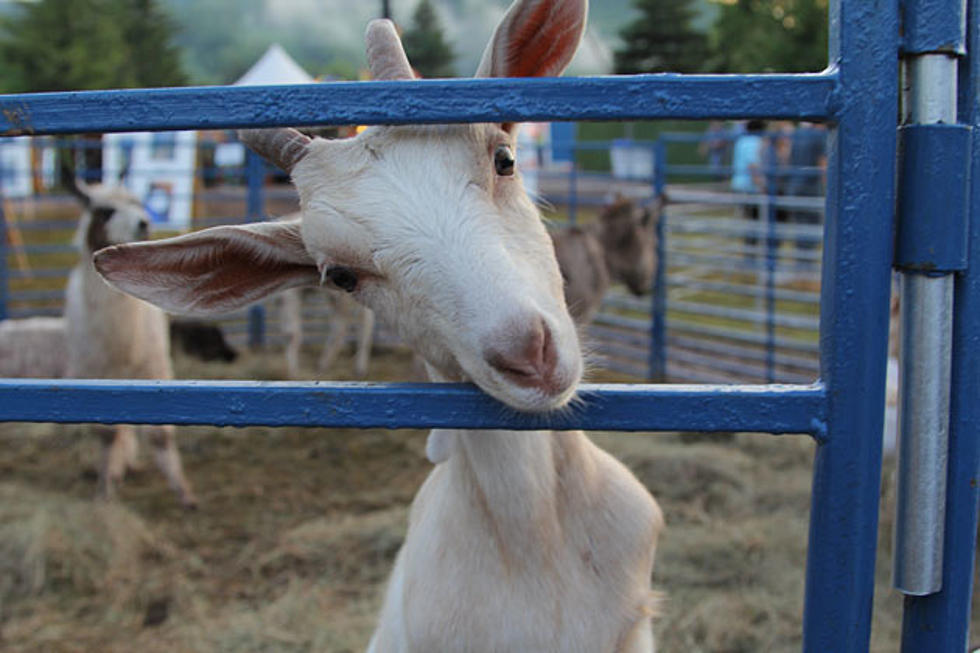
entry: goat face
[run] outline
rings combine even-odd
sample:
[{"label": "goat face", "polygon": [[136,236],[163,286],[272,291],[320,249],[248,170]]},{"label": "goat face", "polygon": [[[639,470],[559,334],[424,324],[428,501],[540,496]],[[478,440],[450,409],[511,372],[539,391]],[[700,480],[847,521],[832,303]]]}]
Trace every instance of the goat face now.
[{"label": "goat face", "polygon": [[534,410],[562,405],[571,395],[582,373],[577,336],[564,303],[561,279],[550,240],[513,167],[513,132],[498,125],[371,128],[349,141],[312,141],[308,155],[292,170],[301,197],[303,241],[328,285],[351,293],[389,324],[428,361],[440,379],[469,379],[515,408]]},{"label": "goat face", "polygon": [[113,245],[148,239],[150,235],[150,219],[145,209],[137,198],[124,188],[98,185],[84,186],[78,184],[75,190],[84,207],[76,238],[79,245],[91,252]]},{"label": "goat face", "polygon": [[603,246],[607,267],[612,278],[625,284],[632,293],[639,296],[650,292],[656,264],[656,237],[655,228],[659,213],[659,208],[643,209],[630,200],[621,199],[604,208],[599,217],[600,231],[599,236]]},{"label": "goat face", "polygon": [[[240,135],[251,148],[291,174],[301,199],[302,217],[297,221],[217,228],[154,244],[105,249],[95,258],[98,269],[115,286],[174,312],[206,313],[232,310],[280,289],[323,282],[353,295],[398,329],[442,379],[470,379],[512,408],[536,411],[559,407],[569,400],[581,376],[582,359],[576,334],[564,303],[561,279],[551,243],[513,168],[514,130],[512,124],[420,127],[375,127],[348,141],[313,140],[292,129],[248,130]],[[560,74],[573,56],[584,28],[586,0],[517,0],[500,23],[483,57],[478,75],[500,77]],[[368,60],[376,80],[400,80],[414,77],[391,21],[373,21],[367,32]]]}]

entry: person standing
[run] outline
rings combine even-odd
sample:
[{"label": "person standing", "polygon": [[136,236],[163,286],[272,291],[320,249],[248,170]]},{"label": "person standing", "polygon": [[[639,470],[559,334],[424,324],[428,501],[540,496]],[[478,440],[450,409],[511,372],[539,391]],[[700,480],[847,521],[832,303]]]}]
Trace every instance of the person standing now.
[{"label": "person standing", "polygon": [[[826,147],[826,127],[821,124],[803,124],[794,134],[790,156],[790,173],[786,186],[786,195],[797,197],[821,197],[824,193],[824,180],[827,160]],[[821,214],[819,210],[804,208],[792,210],[789,221],[798,224],[820,224]],[[811,239],[797,238],[796,247],[801,250],[813,249],[816,243]]]},{"label": "person standing", "polygon": [[[744,132],[736,138],[733,146],[732,175],[730,185],[732,191],[744,195],[759,195],[765,191],[765,179],[764,160],[765,140],[764,135],[766,127],[765,121],[755,119],[748,121]],[[759,217],[759,201],[747,198],[739,202],[739,212],[742,219],[758,221]],[[754,246],[758,239],[756,235],[746,235],[745,244],[750,247]]]}]

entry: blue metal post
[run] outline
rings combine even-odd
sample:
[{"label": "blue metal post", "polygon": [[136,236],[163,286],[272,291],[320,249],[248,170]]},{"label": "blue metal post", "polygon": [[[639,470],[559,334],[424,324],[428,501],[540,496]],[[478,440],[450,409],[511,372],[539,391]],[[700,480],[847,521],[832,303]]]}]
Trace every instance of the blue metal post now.
[{"label": "blue metal post", "polygon": [[770,174],[768,174],[766,184],[767,202],[765,214],[766,226],[765,288],[766,322],[766,383],[775,383],[775,272],[778,244],[776,240],[776,218],[777,208],[775,202],[777,198],[778,180],[783,171],[775,157],[775,149],[772,150],[773,164],[769,166]]},{"label": "blue metal post", "polygon": [[655,225],[656,235],[656,261],[652,297],[651,324],[651,341],[649,355],[649,379],[660,383],[666,381],[666,317],[667,305],[666,282],[667,267],[666,262],[666,244],[667,198],[665,194],[667,157],[666,143],[662,138],[658,138],[653,147],[654,174],[653,179],[654,200],[662,209]]},{"label": "blue metal post", "polygon": [[868,651],[876,555],[892,248],[897,99],[898,4],[896,0],[838,0],[830,4],[830,62],[840,73],[839,122],[831,131],[821,298],[821,375],[828,388],[826,434],[819,438],[815,459],[807,565],[803,649],[809,653],[855,653]]},{"label": "blue metal post", "polygon": [[[960,274],[955,282],[954,300],[952,375],[946,493],[945,538],[943,549],[942,590],[929,596],[905,598],[902,652],[965,651],[969,644],[971,602],[980,491],[977,480],[980,476],[980,377],[980,173],[980,140],[974,132],[971,156],[973,170],[969,184],[970,216],[968,243],[968,269]],[[959,121],[980,129],[980,0],[969,0],[967,46],[968,59],[960,63],[959,98]]]},{"label": "blue metal post", "polygon": [[[957,55],[964,49],[965,7],[963,0],[908,0],[903,3],[905,33],[902,55],[904,73],[900,162],[901,193],[898,204],[895,263],[901,277],[901,345],[899,396],[898,465],[894,538],[893,585],[905,595],[925,596],[942,589],[943,552],[952,356],[954,273],[965,268],[965,249],[948,261],[940,250],[953,241],[962,249],[966,240],[966,173],[969,161],[967,131],[957,125]],[[928,227],[938,225],[937,214],[952,220],[960,226],[958,237],[952,229],[929,233]],[[944,165],[934,165],[935,155],[944,163],[957,162],[941,175]],[[933,36],[948,41],[938,48]],[[950,199],[956,199],[939,211],[934,210]],[[944,188],[941,184],[955,179],[957,183]],[[938,14],[954,19],[935,21]]]},{"label": "blue metal post", "polygon": [[666,142],[663,136],[658,136],[653,145],[653,160],[654,164],[653,183],[654,197],[660,197],[664,196],[666,187],[667,161],[667,151]]},{"label": "blue metal post", "polygon": [[577,148],[574,142],[570,148],[572,153],[569,171],[569,208],[568,219],[569,223],[573,225],[577,223],[577,207],[578,203],[577,192]]},{"label": "blue metal post", "polygon": [[[0,201],[0,320],[7,319],[8,313],[9,287],[8,252],[9,246],[6,219],[2,201]],[[0,200],[2,200],[2,194],[0,194]]]},{"label": "blue metal post", "polygon": [[[247,205],[247,222],[255,222],[264,220],[264,187],[265,165],[262,159],[250,150],[247,150],[246,163]],[[248,320],[249,346],[253,348],[259,348],[263,346],[265,341],[266,312],[263,304],[255,304],[248,310]]]}]

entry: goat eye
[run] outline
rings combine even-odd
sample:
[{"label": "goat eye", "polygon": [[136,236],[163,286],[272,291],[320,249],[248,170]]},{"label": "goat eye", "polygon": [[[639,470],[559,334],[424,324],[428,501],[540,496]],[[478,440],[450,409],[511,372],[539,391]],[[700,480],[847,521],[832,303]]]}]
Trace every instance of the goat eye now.
[{"label": "goat eye", "polygon": [[354,291],[358,284],[358,278],[356,274],[352,269],[341,266],[331,266],[324,271],[324,277],[330,280],[336,287],[349,293]]},{"label": "goat eye", "polygon": [[514,174],[515,164],[515,160],[513,152],[509,145],[498,145],[494,152],[494,164],[497,175],[504,176],[510,176]]}]

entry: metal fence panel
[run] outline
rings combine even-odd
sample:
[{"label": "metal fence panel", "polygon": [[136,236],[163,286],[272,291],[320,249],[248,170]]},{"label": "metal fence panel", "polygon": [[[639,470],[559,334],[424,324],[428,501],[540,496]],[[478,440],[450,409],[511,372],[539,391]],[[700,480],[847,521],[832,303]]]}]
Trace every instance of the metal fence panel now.
[{"label": "metal fence panel", "polygon": [[[821,302],[819,383],[801,386],[584,386],[582,405],[551,416],[515,414],[471,387],[439,385],[61,381],[0,380],[0,420],[299,425],[488,428],[600,428],[616,430],[748,430],[774,433],[809,432],[818,442],[814,471],[804,621],[804,650],[858,652],[868,649],[877,535],[890,275],[898,80],[896,59],[899,32],[897,0],[837,0],[830,2],[830,70],[807,75],[692,76],[660,75],[616,78],[432,81],[311,85],[300,87],[182,89],[41,94],[0,97],[0,131],[6,134],[45,134],[131,130],[345,124],[689,118],[786,118],[832,122]],[[954,584],[951,575],[970,575],[964,566],[973,554],[961,548],[976,530],[976,487],[964,492],[962,482],[977,475],[978,333],[980,326],[980,280],[974,268],[958,281],[953,436],[958,459],[950,471],[955,496],[946,519],[972,511],[950,533],[946,572],[948,593],[911,611],[910,626],[942,620],[942,635],[960,640],[965,631],[962,608],[969,603],[969,585]],[[977,123],[975,60],[969,72],[970,123]],[[975,217],[970,237],[973,268],[980,255],[980,228]],[[979,0],[971,0],[974,49]],[[929,642],[914,650],[956,650]],[[980,204],[975,178],[971,206]],[[925,0],[932,10],[946,5]]]}]

